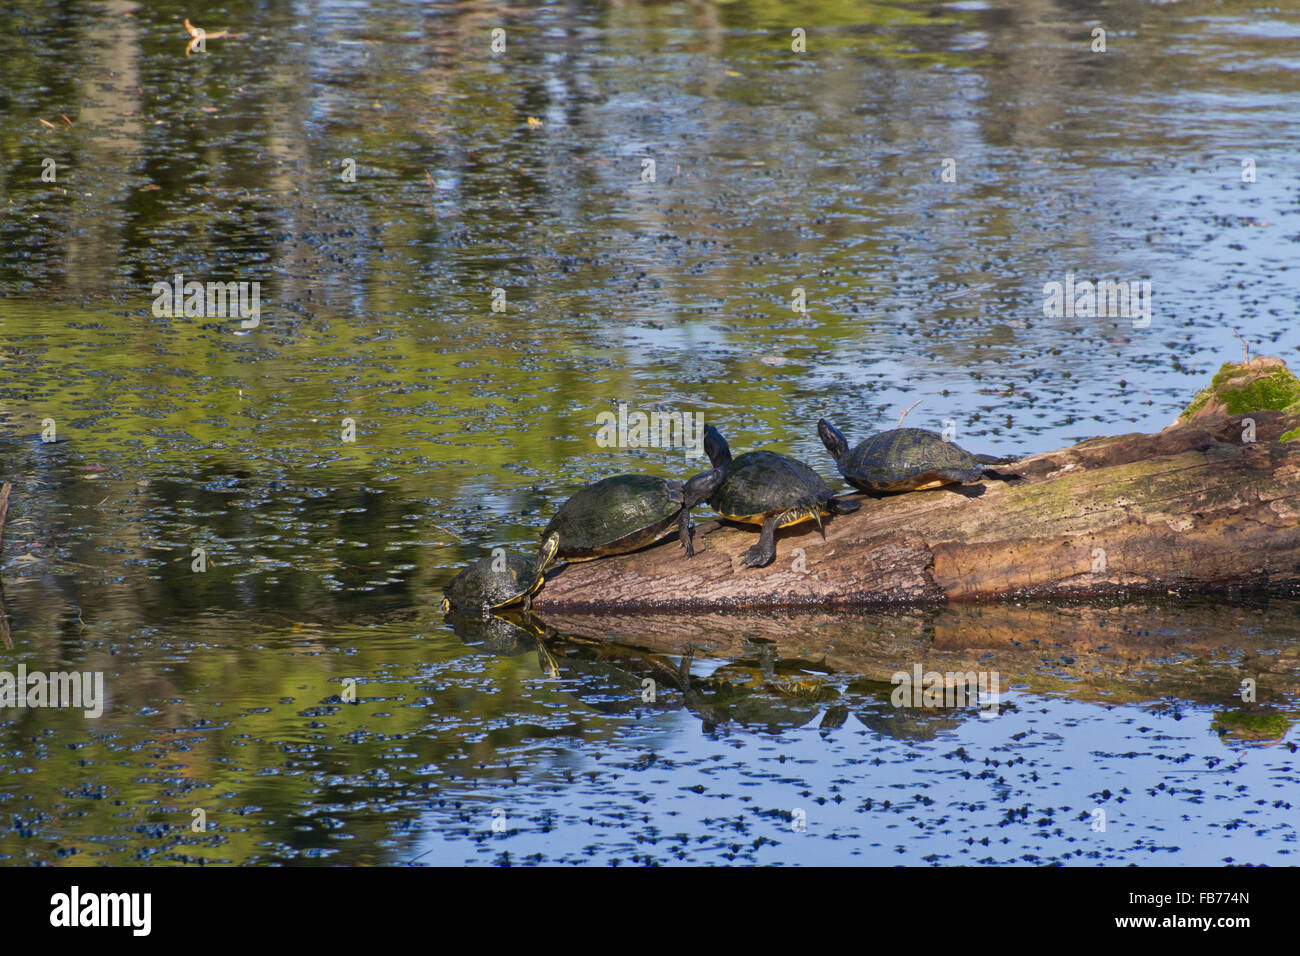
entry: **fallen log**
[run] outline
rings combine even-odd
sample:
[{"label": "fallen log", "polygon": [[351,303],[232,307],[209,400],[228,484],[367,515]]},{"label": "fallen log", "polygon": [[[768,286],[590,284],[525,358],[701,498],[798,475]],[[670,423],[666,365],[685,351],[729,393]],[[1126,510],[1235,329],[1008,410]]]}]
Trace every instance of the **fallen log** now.
[{"label": "fallen log", "polygon": [[1285,592],[1300,587],[1300,442],[1280,441],[1300,424],[1295,410],[1203,417],[1155,435],[1136,434],[1093,440],[998,468],[1023,477],[954,491],[939,489],[864,501],[858,513],[829,519],[823,540],[811,524],[779,531],[776,560],[764,569],[745,568],[740,555],[756,541],[755,531],[712,521],[696,528],[694,558],[686,559],[674,538],[628,554],[553,570],[533,603],[539,614],[651,610],[868,606],[1033,597],[1077,597],[1240,588]]}]

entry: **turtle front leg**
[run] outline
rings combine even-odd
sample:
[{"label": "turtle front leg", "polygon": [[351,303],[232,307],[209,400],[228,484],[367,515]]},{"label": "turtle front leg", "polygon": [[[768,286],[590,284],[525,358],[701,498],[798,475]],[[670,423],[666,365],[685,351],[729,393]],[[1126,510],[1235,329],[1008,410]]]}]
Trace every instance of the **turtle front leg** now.
[{"label": "turtle front leg", "polygon": [[678,522],[679,526],[679,540],[688,558],[693,556],[693,549],[692,534],[689,517],[688,509],[683,508],[679,516]]},{"label": "turtle front leg", "polygon": [[743,556],[745,565],[752,568],[768,566],[775,559],[775,534],[779,520],[779,515],[774,515],[767,518],[762,525],[759,542],[745,552]]}]

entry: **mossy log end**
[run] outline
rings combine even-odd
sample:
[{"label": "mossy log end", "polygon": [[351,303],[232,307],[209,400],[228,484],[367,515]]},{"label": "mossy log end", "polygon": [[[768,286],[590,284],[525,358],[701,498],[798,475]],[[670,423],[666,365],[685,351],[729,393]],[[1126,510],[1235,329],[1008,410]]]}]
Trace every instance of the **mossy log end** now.
[{"label": "mossy log end", "polygon": [[[1023,476],[1019,481],[992,481],[957,491],[933,490],[864,501],[858,513],[827,520],[824,542],[812,524],[779,531],[776,560],[764,569],[745,568],[740,555],[756,541],[756,531],[710,521],[695,528],[695,556],[688,560],[673,538],[632,554],[569,565],[553,571],[533,603],[539,613],[724,608],[843,607],[1031,597],[1075,597],[1231,588],[1287,590],[1300,586],[1300,443],[1278,441],[1298,424],[1294,415],[1266,411],[1201,420],[1154,435],[1135,434],[1094,440],[997,468]],[[1248,417],[1253,420],[1255,441],[1243,443]]]}]

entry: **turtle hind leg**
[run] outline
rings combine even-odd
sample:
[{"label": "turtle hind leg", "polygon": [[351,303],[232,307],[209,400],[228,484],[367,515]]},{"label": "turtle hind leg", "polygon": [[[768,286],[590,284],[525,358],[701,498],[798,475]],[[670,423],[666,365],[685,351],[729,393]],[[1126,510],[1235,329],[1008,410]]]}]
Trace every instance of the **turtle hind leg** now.
[{"label": "turtle hind leg", "polygon": [[754,568],[763,567],[771,563],[775,557],[775,533],[780,520],[780,515],[771,515],[763,523],[759,542],[747,550],[743,556],[744,562],[747,567]]},{"label": "turtle hind leg", "polygon": [[781,523],[788,521],[797,521],[802,518],[809,517],[815,522],[823,541],[825,540],[825,531],[822,519],[822,503],[816,499],[801,507],[794,509],[783,516]]},{"label": "turtle hind leg", "polygon": [[960,484],[975,484],[981,482],[984,477],[984,470],[979,468],[969,469],[943,468],[945,469],[937,469],[934,473],[938,478],[944,481]]},{"label": "turtle hind leg", "polygon": [[1006,482],[1015,482],[1023,480],[1023,476],[1018,474],[1007,472],[1001,472],[991,468],[982,469],[983,479]]},{"label": "turtle hind leg", "polygon": [[680,543],[688,558],[693,556],[693,549],[692,534],[689,516],[689,509],[683,508],[680,513],[678,520],[678,534]]},{"label": "turtle hind leg", "polygon": [[836,515],[843,515],[855,512],[861,508],[862,501],[856,500],[851,500],[832,497],[827,503],[827,507],[831,514]]}]

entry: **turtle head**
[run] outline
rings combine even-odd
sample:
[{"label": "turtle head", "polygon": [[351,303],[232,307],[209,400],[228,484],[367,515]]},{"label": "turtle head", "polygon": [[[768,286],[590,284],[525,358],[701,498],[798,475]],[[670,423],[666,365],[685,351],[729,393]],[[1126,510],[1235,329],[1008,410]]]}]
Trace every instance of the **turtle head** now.
[{"label": "turtle head", "polygon": [[837,462],[844,458],[849,450],[847,441],[844,435],[824,418],[818,421],[818,434],[828,451]]},{"label": "turtle head", "polygon": [[712,465],[716,468],[724,468],[730,464],[732,460],[730,449],[725,439],[719,431],[712,425],[706,425],[704,431],[704,449]]},{"label": "turtle head", "polygon": [[690,509],[710,499],[721,485],[724,477],[724,468],[715,468],[710,471],[694,476],[683,485],[683,504],[685,508]]},{"label": "turtle head", "polygon": [[441,603],[441,608],[444,614],[450,614],[452,609],[451,604],[448,598],[444,597]]},{"label": "turtle head", "polygon": [[542,577],[555,561],[558,554],[560,539],[558,532],[553,532],[544,538],[538,553],[535,572],[539,583]]}]

